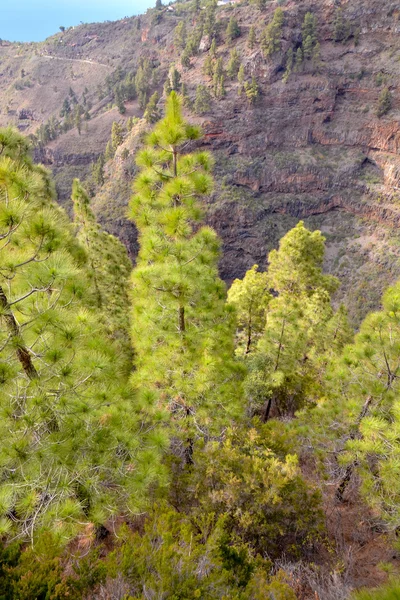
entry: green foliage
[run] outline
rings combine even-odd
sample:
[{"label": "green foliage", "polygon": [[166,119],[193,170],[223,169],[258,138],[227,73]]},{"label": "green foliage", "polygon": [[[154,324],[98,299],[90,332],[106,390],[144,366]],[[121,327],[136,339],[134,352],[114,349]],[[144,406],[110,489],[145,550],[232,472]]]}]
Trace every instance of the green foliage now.
[{"label": "green foliage", "polygon": [[200,84],[197,86],[194,107],[194,112],[199,115],[203,115],[209,111],[211,107],[211,96],[206,86]]},{"label": "green foliage", "polygon": [[183,107],[191,109],[192,107],[192,102],[188,94],[187,87],[185,83],[182,83],[181,89],[182,103]]},{"label": "green foliage", "polygon": [[158,92],[153,92],[155,93],[151,96],[144,112],[144,118],[148,124],[152,124],[156,123],[160,118],[160,110],[158,106],[159,96]]},{"label": "green foliage", "polygon": [[255,48],[257,41],[256,34],[254,26],[251,26],[249,32],[248,39],[247,43],[250,50],[252,50]]},{"label": "green foliage", "polygon": [[224,72],[222,60],[222,58],[218,58],[215,63],[214,67],[214,71],[213,74],[217,81],[222,75],[223,77]]},{"label": "green foliage", "polygon": [[266,5],[266,0],[251,0],[251,3],[255,5],[260,11],[263,11],[265,9]]},{"label": "green foliage", "polygon": [[337,279],[329,275],[323,275],[322,267],[325,249],[323,236],[320,231],[312,232],[306,229],[301,220],[292,230],[281,239],[278,250],[274,250],[270,253],[268,273],[271,286],[280,294],[290,294],[298,297],[302,295],[312,295],[318,287],[332,293],[338,286]]},{"label": "green foliage", "polygon": [[179,92],[181,85],[181,76],[180,72],[176,69],[175,65],[171,65],[169,71],[167,80],[164,87],[164,90],[167,95],[172,91]]},{"label": "green foliage", "polygon": [[190,54],[186,51],[184,51],[181,56],[181,63],[182,67],[189,69],[191,66]]},{"label": "green foliage", "polygon": [[355,593],[351,596],[351,600],[400,600],[400,582],[395,579],[379,588],[371,590],[363,590]]},{"label": "green foliage", "polygon": [[240,36],[241,32],[240,28],[236,19],[232,16],[229,21],[226,31],[226,38],[228,42],[232,42],[232,41]]},{"label": "green foliage", "polygon": [[145,500],[148,484],[154,483],[159,472],[158,445],[141,433],[141,424],[132,409],[132,397],[124,371],[124,360],[99,317],[96,290],[91,284],[90,264],[83,248],[78,244],[72,227],[64,213],[53,201],[53,186],[48,174],[42,167],[33,165],[24,139],[13,130],[1,130],[0,136],[3,152],[0,162],[0,234],[2,238],[0,282],[0,434],[2,442],[0,450],[0,533],[34,541],[44,532],[50,532],[57,544],[64,544],[80,530],[98,526],[120,511],[135,510]]},{"label": "green foliage", "polygon": [[376,111],[376,113],[379,118],[383,116],[388,113],[391,109],[392,105],[392,95],[389,89],[385,87],[380,94],[378,100],[378,105]]},{"label": "green foliage", "polygon": [[79,556],[77,560],[70,560],[69,574],[67,574],[63,560],[66,556],[56,556],[53,552],[39,553],[29,548],[23,548],[17,544],[13,544],[6,547],[0,545],[0,600],[12,600],[16,598],[20,600],[43,599],[56,600],[81,599],[91,590],[106,578],[106,566],[100,561],[96,550],[91,550],[88,556]]},{"label": "green foliage", "polygon": [[215,72],[213,79],[213,89],[215,98],[220,99],[221,99],[226,96],[225,81],[224,75],[222,75],[218,77],[216,73]]},{"label": "green foliage", "polygon": [[144,110],[146,106],[151,84],[152,74],[152,69],[148,59],[144,58],[141,62],[138,68],[135,78],[135,87],[139,103],[140,108]]},{"label": "green foliage", "polygon": [[180,21],[176,27],[174,31],[174,44],[177,50],[185,48],[187,35],[187,34],[185,21]]},{"label": "green foliage", "polygon": [[211,56],[212,55],[208,54],[205,59],[203,67],[203,74],[210,78],[212,78],[214,73],[214,61]]},{"label": "green foliage", "polygon": [[235,307],[237,315],[238,334],[238,339],[236,344],[240,354],[249,354],[253,348],[256,341],[264,330],[266,322],[266,310],[271,297],[268,291],[268,281],[267,274],[258,272],[258,265],[254,265],[246,274],[243,280],[235,279],[232,285],[228,292],[228,302]]},{"label": "green foliage", "polygon": [[239,68],[238,75],[237,77],[239,86],[238,87],[238,95],[240,96],[242,93],[244,89],[245,79],[245,73],[244,66],[242,63]]},{"label": "green foliage", "polygon": [[310,12],[306,12],[302,26],[302,42],[304,58],[309,59],[312,57],[314,47],[317,42],[317,19],[315,15]]},{"label": "green foliage", "polygon": [[[323,517],[321,509],[319,492],[307,486],[300,474],[296,456],[288,454],[281,459],[270,449],[271,441],[267,428],[257,423],[250,429],[238,428],[228,430],[223,442],[210,442],[194,455],[195,469],[189,486],[194,488],[198,504],[195,509],[198,523],[207,523],[206,514],[211,519],[223,518],[224,527],[226,559],[233,551],[248,548],[253,556],[267,556],[272,560],[284,555],[288,557],[299,555],[303,546],[310,546],[319,539],[323,530]],[[240,584],[247,583],[252,569],[251,561],[245,570],[236,569]]]},{"label": "green foliage", "polygon": [[[400,344],[400,286],[397,284],[387,290],[383,297],[381,311],[369,314],[362,324],[353,345],[346,347],[340,360],[336,361],[332,367],[331,398],[327,408],[328,418],[335,419],[337,438],[345,441],[346,453],[341,455],[344,463],[359,471],[362,481],[362,491],[367,501],[387,522],[394,529],[398,526],[400,490],[398,474],[398,466],[400,462],[400,445],[398,441],[399,421],[398,399],[399,389],[398,378],[400,366],[398,360]],[[316,410],[316,418],[321,419],[319,413],[323,414],[323,406],[320,411]]]},{"label": "green foliage", "polygon": [[115,121],[114,121],[112,125],[111,136],[111,144],[114,151],[123,143],[124,137],[123,132],[123,128],[121,124]]},{"label": "green foliage", "polygon": [[309,232],[301,222],[281,239],[279,249],[270,252],[267,276],[268,287],[274,290],[276,294],[267,305],[265,330],[258,343],[257,350],[252,352],[247,360],[249,372],[245,385],[251,411],[260,414],[265,421],[273,414],[281,416],[292,415],[303,406],[315,402],[321,393],[328,362],[333,351],[338,353],[349,338],[349,331],[345,314],[341,311],[334,315],[330,302],[330,294],[337,288],[338,280],[321,272],[324,253],[324,239],[319,231]]},{"label": "green foliage", "polygon": [[294,52],[292,47],[289,47],[287,52],[286,59],[286,68],[282,80],[286,83],[288,80],[293,69],[294,65],[295,57]]},{"label": "green foliage", "polygon": [[187,40],[184,52],[184,54],[189,57],[197,55],[199,49],[199,45],[203,34],[203,28],[201,27],[198,29],[194,29],[191,33]]},{"label": "green foliage", "polygon": [[217,0],[208,0],[205,8],[204,23],[203,30],[202,34],[209,36],[210,39],[216,35],[216,16]]},{"label": "green foliage", "polygon": [[303,51],[301,47],[298,47],[295,58],[295,71],[298,72],[302,69],[302,68],[304,57]]},{"label": "green foliage", "polygon": [[113,147],[112,142],[113,141],[109,140],[106,145],[104,156],[106,162],[110,160],[114,157],[115,153],[115,151]]},{"label": "green foliage", "polygon": [[[209,600],[226,597],[231,588],[228,575],[224,569],[218,551],[218,529],[204,539],[186,517],[164,506],[156,506],[145,526],[144,534],[132,533],[126,528],[120,531],[117,547],[107,558],[107,569],[111,581],[120,574],[125,578],[131,598],[142,598],[145,591],[155,597],[168,596],[172,598],[202,598]],[[232,598],[237,598],[236,593]]]},{"label": "green foliage", "polygon": [[90,267],[88,274],[93,284],[98,309],[104,314],[103,319],[111,338],[119,345],[121,358],[126,364],[126,368],[129,373],[132,368],[132,360],[129,313],[125,310],[129,303],[128,283],[132,268],[125,246],[118,239],[104,231],[97,222],[90,206],[90,199],[78,179],[73,181],[72,198],[74,213],[74,222],[77,228],[77,238],[85,249]]},{"label": "green foliage", "polygon": [[302,26],[302,44],[301,49],[298,48],[295,60],[292,53],[292,58],[288,54],[286,72],[284,78],[285,82],[287,80],[291,70],[295,61],[295,70],[299,72],[302,67],[303,60],[312,60],[312,64],[316,69],[320,64],[320,45],[317,38],[317,17],[312,13],[307,11]]},{"label": "green foliage", "polygon": [[[191,141],[200,138],[200,129],[185,122],[181,114],[181,98],[173,91],[168,98],[165,118],[157,124],[147,141],[147,146],[138,156],[137,161],[141,171],[134,183],[135,194],[131,202],[131,214],[139,231],[140,253],[133,274],[133,327],[136,355],[136,371],[133,376],[133,384],[140,389],[140,401],[145,413],[159,415],[161,409],[170,413],[172,423],[187,440],[211,430],[218,431],[221,423],[238,412],[237,398],[240,387],[240,369],[233,359],[233,314],[225,304],[225,286],[218,277],[219,241],[214,231],[201,225],[202,211],[198,200],[211,192],[213,183],[210,173],[212,163],[208,154],[201,152],[187,154],[182,151]],[[186,449],[190,453],[191,441]]]},{"label": "green foliage", "polygon": [[344,18],[342,8],[338,7],[335,12],[334,25],[334,40],[337,42],[346,42],[351,34],[351,25],[349,21]]},{"label": "green foliage", "polygon": [[96,163],[93,164],[92,171],[93,178],[96,185],[101,186],[104,184],[104,174],[105,158],[103,154],[101,154],[96,162]]},{"label": "green foliage", "polygon": [[228,77],[232,79],[236,78],[237,75],[240,67],[240,58],[238,52],[236,48],[232,49],[234,50],[231,50],[229,61],[227,67],[227,73]]},{"label": "green foliage", "polygon": [[274,13],[272,20],[263,31],[261,37],[261,47],[264,57],[270,57],[281,50],[281,40],[284,21],[284,13],[281,8],[277,8]]},{"label": "green foliage", "polygon": [[257,82],[255,77],[253,75],[251,82],[245,82],[244,85],[244,90],[249,104],[255,104],[259,96],[259,90]]},{"label": "green foliage", "polygon": [[120,88],[117,88],[115,92],[115,102],[119,113],[122,115],[126,113],[126,108],[124,103],[123,96],[120,90]]},{"label": "green foliage", "polygon": [[214,37],[211,44],[209,52],[209,54],[212,58],[216,59],[217,57],[217,45],[216,38]]}]

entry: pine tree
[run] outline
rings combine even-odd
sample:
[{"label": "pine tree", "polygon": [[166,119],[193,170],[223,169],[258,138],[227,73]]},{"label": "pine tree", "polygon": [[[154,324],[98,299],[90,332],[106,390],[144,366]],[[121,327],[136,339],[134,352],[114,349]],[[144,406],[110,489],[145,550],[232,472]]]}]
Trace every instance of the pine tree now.
[{"label": "pine tree", "polygon": [[244,89],[245,79],[245,72],[243,64],[241,64],[238,73],[238,84],[239,82],[238,91],[238,92],[239,97],[242,93]]},{"label": "pine tree", "polygon": [[305,59],[311,59],[313,51],[313,46],[314,48],[313,41],[311,37],[312,36],[309,36],[303,40],[302,48],[303,50],[303,55]]},{"label": "pine tree", "polygon": [[212,190],[211,161],[209,155],[203,152],[185,154],[184,150],[191,141],[200,138],[200,129],[185,122],[181,114],[181,99],[173,91],[168,98],[165,118],[157,124],[149,138],[147,148],[138,155],[138,163],[141,171],[134,184],[135,193],[131,202],[131,213],[139,232],[140,251],[133,275],[133,333],[136,355],[136,370],[132,382],[142,390],[141,399],[143,410],[159,412],[160,408],[166,409],[184,442],[186,461],[190,463],[194,436],[219,429],[220,424],[237,410],[238,367],[233,360],[232,313],[225,304],[225,286],[218,277],[217,268],[219,241],[214,231],[201,225],[201,210],[198,200]]},{"label": "pine tree", "polygon": [[214,77],[213,76],[214,70],[214,62],[209,53],[205,59],[203,67],[203,74],[210,78]]},{"label": "pine tree", "polygon": [[218,58],[217,57],[217,45],[216,38],[214,37],[211,44],[209,52],[209,55],[214,59]]},{"label": "pine tree", "polygon": [[124,103],[123,94],[120,87],[117,87],[115,91],[115,103],[117,107],[119,113],[122,115],[126,113],[126,108]]},{"label": "pine tree", "polygon": [[177,50],[185,48],[187,35],[186,26],[185,22],[181,21],[176,27],[174,31],[174,43],[175,47]]},{"label": "pine tree", "polygon": [[261,37],[261,48],[264,56],[269,57],[281,50],[281,41],[284,18],[284,13],[281,8],[277,8],[274,13],[272,21],[269,24],[264,30]]},{"label": "pine tree", "polygon": [[156,122],[160,119],[160,111],[158,107],[159,97],[158,92],[155,92],[150,98],[145,110],[144,114],[144,118],[146,122],[152,124]]},{"label": "pine tree", "polygon": [[362,324],[353,344],[346,347],[340,359],[333,363],[331,371],[331,393],[329,405],[315,410],[315,419],[329,428],[330,423],[335,420],[335,433],[334,448],[344,467],[344,473],[336,492],[337,499],[343,501],[345,492],[354,472],[358,471],[362,481],[361,490],[365,498],[393,529],[397,528],[400,517],[399,503],[400,493],[398,470],[400,454],[398,397],[400,368],[398,359],[400,343],[400,285],[397,283],[386,291],[382,300],[382,310],[368,315]]},{"label": "pine tree", "polygon": [[199,115],[203,115],[209,111],[211,107],[211,98],[210,94],[205,86],[201,84],[197,86],[194,107],[194,112]]},{"label": "pine tree", "polygon": [[221,75],[221,76],[216,83],[214,88],[214,92],[215,96],[217,99],[221,99],[225,97],[226,96],[225,79],[224,75]]},{"label": "pine tree", "polygon": [[74,112],[74,123],[77,129],[79,135],[81,135],[82,123],[81,111],[80,110],[81,107],[77,105]]},{"label": "pine tree", "polygon": [[187,108],[191,108],[192,107],[192,103],[190,97],[189,98],[187,87],[185,83],[182,83],[181,89],[182,103],[183,107]]},{"label": "pine tree", "polygon": [[93,178],[95,182],[98,186],[102,186],[104,183],[104,172],[105,158],[103,154],[101,154],[96,162],[96,163],[93,164],[92,171]]},{"label": "pine tree", "polygon": [[252,4],[253,2],[259,10],[262,11],[265,9],[266,5],[266,0],[252,0]]},{"label": "pine tree", "polygon": [[296,50],[295,65],[295,71],[297,72],[301,71],[303,64],[304,55],[303,57],[303,51],[301,47],[298,47],[297,52]]},{"label": "pine tree", "polygon": [[232,16],[229,21],[226,31],[226,37],[228,42],[230,42],[239,37],[241,33],[240,28],[236,19]]},{"label": "pine tree", "polygon": [[343,13],[342,9],[338,7],[335,12],[334,25],[334,40],[337,42],[343,42],[347,41],[351,34],[351,26],[350,22],[343,17]]},{"label": "pine tree", "polygon": [[102,230],[91,209],[89,197],[78,179],[74,179],[72,190],[72,198],[74,213],[74,222],[77,227],[77,238],[85,250],[88,258],[90,279],[93,283],[93,287],[95,291],[95,300],[98,308],[104,316],[103,320],[111,337],[119,345],[121,357],[125,364],[128,373],[131,369],[132,359],[129,316],[127,309],[129,302],[128,284],[132,266],[124,246],[118,239]]},{"label": "pine tree", "polygon": [[385,87],[380,94],[378,101],[378,105],[377,108],[376,113],[379,118],[388,113],[392,106],[392,95],[389,89]]},{"label": "pine tree", "polygon": [[219,76],[217,70],[214,74],[213,79],[213,93],[215,98],[220,99],[225,95],[224,79],[224,75]]},{"label": "pine tree", "polygon": [[253,50],[255,47],[257,42],[255,29],[254,26],[251,26],[249,31],[248,40],[248,46],[250,50]]},{"label": "pine tree", "polygon": [[135,78],[135,87],[140,107],[143,111],[145,108],[147,103],[148,95],[150,88],[152,73],[152,69],[148,59],[144,58],[141,62],[137,71]]},{"label": "pine tree", "polygon": [[106,162],[112,159],[115,154],[115,151],[112,144],[111,140],[110,139],[107,143],[104,156]]},{"label": "pine tree", "polygon": [[310,39],[308,43],[312,48],[317,41],[317,19],[315,15],[308,11],[305,15],[302,26],[302,30],[303,50],[306,55],[304,48],[304,43],[309,37]]},{"label": "pine tree", "polygon": [[230,56],[227,67],[227,74],[229,78],[233,79],[237,76],[240,66],[240,58],[238,52],[236,48],[232,49],[234,50],[231,50]]},{"label": "pine tree", "polygon": [[95,288],[91,287],[86,254],[73,235],[73,229],[65,214],[53,201],[53,185],[46,170],[32,164],[25,139],[12,130],[1,130],[0,140],[3,150],[0,162],[0,234],[2,238],[0,282],[0,434],[2,442],[0,449],[0,532],[16,538],[34,541],[44,532],[51,534],[55,542],[65,544],[79,531],[92,532],[119,512],[136,511],[145,499],[149,484],[154,483],[158,471],[158,448],[164,444],[161,433],[151,433],[146,443],[141,432],[142,424],[135,415],[118,351],[98,316]]},{"label": "pine tree", "polygon": [[337,8],[335,13],[334,26],[334,39],[338,42],[343,40],[344,38],[344,25],[342,9],[338,8]]},{"label": "pine tree", "polygon": [[189,69],[191,66],[190,54],[186,51],[184,51],[181,56],[181,63],[182,67]]},{"label": "pine tree", "polygon": [[228,302],[234,306],[237,312],[238,338],[237,345],[240,354],[249,354],[253,349],[261,333],[264,331],[266,323],[266,310],[271,298],[268,289],[268,278],[266,273],[258,272],[258,265],[254,265],[246,274],[242,280],[235,279],[231,287],[228,292]]},{"label": "pine tree", "polygon": [[[338,320],[331,307],[330,296],[339,284],[335,278],[322,273],[322,263],[324,255],[324,239],[319,231],[309,232],[301,221],[297,226],[282,238],[278,249],[269,254],[269,265],[267,274],[268,288],[275,290],[275,297],[270,300],[267,307],[265,331],[251,357],[246,387],[250,405],[265,421],[272,415],[291,415],[307,403],[312,404],[319,396],[323,387],[329,357],[332,347],[340,348],[348,340],[345,333],[339,337],[333,325]],[[346,324],[340,327],[346,332]]]},{"label": "pine tree", "polygon": [[214,65],[213,80],[212,85],[213,83],[213,93],[215,97],[217,97],[220,80],[223,75],[222,60],[223,59],[219,58]]},{"label": "pine tree", "polygon": [[216,79],[219,79],[224,73],[222,58],[218,58],[216,62],[215,63],[214,70],[213,74]]},{"label": "pine tree", "polygon": [[249,103],[251,104],[255,104],[259,96],[259,90],[257,82],[255,77],[253,75],[251,82],[251,83],[246,82],[244,85],[244,90]]},{"label": "pine tree", "polygon": [[202,37],[203,29],[201,27],[198,31],[194,29],[188,39],[184,50],[184,54],[186,54],[190,57],[198,54],[199,46]]},{"label": "pine tree", "polygon": [[63,117],[67,116],[71,111],[71,108],[70,103],[68,98],[65,98],[63,104],[62,108],[60,112],[60,116]]},{"label": "pine tree", "polygon": [[206,5],[204,15],[204,19],[203,34],[210,38],[215,36],[216,30],[216,19],[215,15],[217,6],[217,0],[209,0]]},{"label": "pine tree", "polygon": [[111,138],[111,144],[114,151],[123,143],[123,131],[122,127],[120,123],[114,121],[112,125]]},{"label": "pine tree", "polygon": [[288,80],[292,72],[295,58],[293,49],[290,47],[287,52],[286,59],[286,67],[285,72],[282,79],[286,83]]},{"label": "pine tree", "polygon": [[312,54],[312,60],[314,67],[318,69],[321,65],[321,60],[320,43],[317,41],[314,46]]},{"label": "pine tree", "polygon": [[168,75],[169,91],[177,91],[177,93],[180,89],[181,83],[181,75],[174,65],[171,65]]}]

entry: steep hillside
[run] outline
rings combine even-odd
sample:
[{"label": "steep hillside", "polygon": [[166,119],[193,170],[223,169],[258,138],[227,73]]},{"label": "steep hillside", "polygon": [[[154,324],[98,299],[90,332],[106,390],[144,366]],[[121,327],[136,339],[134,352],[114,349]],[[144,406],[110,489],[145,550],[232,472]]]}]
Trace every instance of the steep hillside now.
[{"label": "steep hillside", "polygon": [[[37,158],[53,168],[58,182],[60,201],[67,201],[73,176],[88,177],[92,164],[105,149],[114,120],[124,124],[131,118],[144,115],[136,93],[124,98],[125,114],[117,112],[115,91],[146,61],[146,97],[157,89],[161,96],[170,65],[174,62],[186,87],[189,118],[203,125],[205,132],[204,147],[212,151],[216,160],[215,173],[218,185],[207,207],[208,219],[221,235],[225,244],[220,273],[228,282],[255,263],[265,266],[267,252],[300,218],[323,231],[328,241],[327,269],[339,276],[343,283],[336,300],[345,299],[355,322],[377,303],[383,287],[400,276],[398,225],[400,218],[400,97],[398,83],[400,71],[400,12],[397,2],[372,0],[335,1],[325,0],[318,2],[268,2],[263,10],[245,2],[218,7],[210,26],[209,8],[198,9],[190,3],[174,5],[174,10],[148,11],[147,15],[117,22],[82,26],[58,34],[41,44],[11,45],[4,43],[0,48],[0,125],[11,123],[30,135],[51,118],[59,120],[65,98],[75,99],[89,114],[79,135],[76,126],[37,147]],[[122,237],[134,257],[136,240],[133,226],[124,218],[134,167],[133,155],[147,124],[136,120],[133,128],[106,167],[104,187],[92,187],[96,195],[92,205],[108,229]],[[239,95],[237,77],[225,75],[225,92],[216,89],[204,69],[213,35],[217,42],[216,54],[226,72],[232,48],[236,48],[249,86],[253,76],[260,94],[252,104],[244,91]],[[282,8],[285,16],[272,53],[260,41],[278,6]],[[302,48],[307,56],[303,23],[307,12],[316,16],[313,58],[298,60]],[[181,65],[182,50],[173,31],[181,21],[185,21],[184,43],[197,36],[198,51]],[[194,113],[193,104],[199,83],[208,87],[212,98],[200,115]],[[231,17],[237,20],[241,34],[230,42],[225,30]],[[255,44],[248,44],[251,26],[255,33]],[[202,33],[203,21],[212,33],[211,37]],[[318,40],[320,51],[314,49]]]}]

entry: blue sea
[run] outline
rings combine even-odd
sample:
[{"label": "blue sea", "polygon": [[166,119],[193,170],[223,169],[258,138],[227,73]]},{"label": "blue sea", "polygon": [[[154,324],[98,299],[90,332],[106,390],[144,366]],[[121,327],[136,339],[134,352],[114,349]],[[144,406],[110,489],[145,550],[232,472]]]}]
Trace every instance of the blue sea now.
[{"label": "blue sea", "polygon": [[155,0],[24,0],[0,0],[0,38],[9,41],[41,41],[58,31],[60,26],[68,27],[83,22],[87,23],[118,19],[143,13],[146,9],[155,5]]}]

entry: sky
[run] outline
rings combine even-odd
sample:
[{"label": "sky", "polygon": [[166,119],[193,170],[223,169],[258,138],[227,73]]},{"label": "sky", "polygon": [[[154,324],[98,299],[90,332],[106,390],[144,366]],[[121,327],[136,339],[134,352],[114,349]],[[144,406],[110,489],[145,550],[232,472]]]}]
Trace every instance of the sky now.
[{"label": "sky", "polygon": [[155,5],[155,0],[0,0],[0,39],[12,41],[41,41],[58,31],[60,26],[66,27],[84,22],[96,22],[108,20],[116,20],[124,17],[142,13],[148,8]]}]

